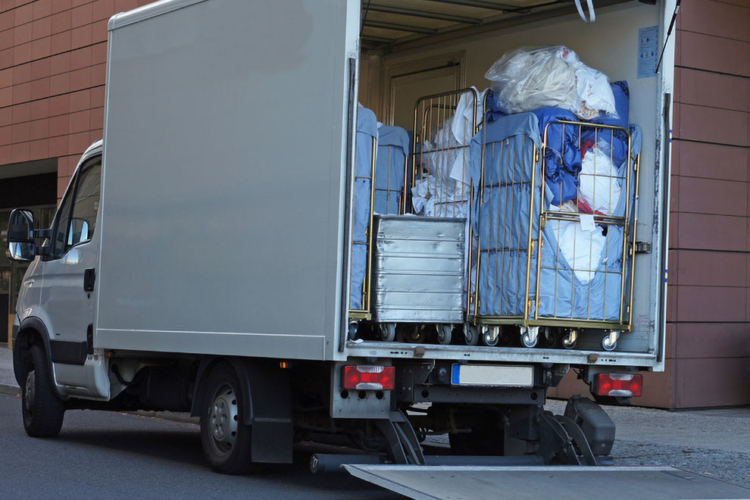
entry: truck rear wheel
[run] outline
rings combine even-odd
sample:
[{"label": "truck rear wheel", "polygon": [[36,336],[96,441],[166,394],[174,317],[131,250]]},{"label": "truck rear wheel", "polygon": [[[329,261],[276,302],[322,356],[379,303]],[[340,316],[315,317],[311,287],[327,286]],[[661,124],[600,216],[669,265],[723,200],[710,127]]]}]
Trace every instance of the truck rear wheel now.
[{"label": "truck rear wheel", "polygon": [[202,446],[206,458],[214,470],[221,473],[235,475],[256,472],[258,467],[251,462],[251,427],[242,423],[244,414],[247,410],[248,403],[243,400],[237,375],[229,365],[220,364],[212,370],[207,380],[207,389],[200,421]]},{"label": "truck rear wheel", "polygon": [[58,435],[61,429],[64,417],[65,407],[63,401],[58,398],[54,391],[50,381],[49,367],[46,355],[41,345],[35,344],[31,348],[22,390],[22,411],[24,427],[28,435],[32,437],[54,437]]}]

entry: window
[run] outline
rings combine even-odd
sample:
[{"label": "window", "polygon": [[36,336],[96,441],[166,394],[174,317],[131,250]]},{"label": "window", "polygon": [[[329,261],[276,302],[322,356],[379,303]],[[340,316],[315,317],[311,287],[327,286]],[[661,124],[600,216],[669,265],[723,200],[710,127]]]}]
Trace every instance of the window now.
[{"label": "window", "polygon": [[69,189],[58,210],[57,219],[53,232],[52,253],[52,257],[61,257],[65,251],[66,247],[66,238],[70,211],[72,200],[72,195],[73,189]]},{"label": "window", "polygon": [[99,157],[83,167],[74,178],[72,186],[68,191],[59,208],[53,232],[52,253],[52,258],[59,258],[71,247],[77,244],[88,241],[93,237],[100,198],[101,176],[101,161]]},{"label": "window", "polygon": [[72,246],[84,242],[89,241],[93,237],[100,198],[101,176],[101,161],[97,162],[83,170],[78,182],[71,220],[68,235],[68,246]]}]

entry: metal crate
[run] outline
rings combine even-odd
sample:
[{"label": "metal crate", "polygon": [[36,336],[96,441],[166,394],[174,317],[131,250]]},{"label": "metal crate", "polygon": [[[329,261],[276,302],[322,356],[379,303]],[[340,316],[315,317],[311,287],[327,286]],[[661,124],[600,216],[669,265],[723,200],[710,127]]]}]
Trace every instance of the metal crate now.
[{"label": "metal crate", "polygon": [[402,323],[464,323],[466,289],[466,219],[385,215],[374,215],[374,234],[372,308],[373,320],[377,322]]}]

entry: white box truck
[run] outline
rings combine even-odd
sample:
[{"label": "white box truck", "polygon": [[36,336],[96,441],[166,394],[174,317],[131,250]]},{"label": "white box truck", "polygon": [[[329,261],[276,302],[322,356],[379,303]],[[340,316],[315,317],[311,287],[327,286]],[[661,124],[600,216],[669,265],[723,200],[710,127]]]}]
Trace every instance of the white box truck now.
[{"label": "white box truck", "polygon": [[[547,391],[575,369],[597,396],[626,399],[642,390],[638,371],[663,371],[668,220],[670,95],[673,87],[674,41],[666,35],[675,2],[599,1],[596,22],[585,26],[571,2],[414,1],[305,0],[163,0],[110,19],[104,138],[84,152],[50,229],[34,228],[32,214],[19,208],[11,215],[8,252],[14,259],[31,261],[19,296],[13,333],[15,375],[22,389],[24,426],[30,436],[57,436],[67,409],[188,411],[200,418],[203,451],[214,469],[239,474],[264,463],[289,463],[296,441],[331,442],[368,452],[355,456],[315,455],[312,466],[320,471],[338,464],[463,464],[488,466],[543,464],[605,464],[614,439],[614,425],[598,405],[587,399],[572,399],[564,416],[543,412]],[[373,171],[360,173],[358,158],[368,151],[373,164],[378,143],[358,139],[367,110],[358,106],[358,96],[383,87],[380,113],[429,121],[428,113],[454,111],[455,105],[435,105],[419,117],[412,100],[405,112],[385,89],[396,68],[421,67],[425,61],[451,59],[452,97],[469,84],[484,86],[483,71],[508,48],[561,43],[574,48],[586,63],[630,84],[630,122],[641,124],[642,145],[636,166],[641,186],[628,176],[629,210],[624,217],[592,214],[595,223],[626,234],[616,318],[543,317],[545,282],[531,278],[544,237],[529,235],[520,266],[527,276],[521,314],[485,312],[481,270],[498,250],[482,246],[481,195],[494,189],[487,176],[470,181],[475,212],[432,218],[411,215],[412,182],[419,181],[425,133],[415,124],[395,212],[375,217]],[[639,28],[656,27],[658,47],[666,46],[658,74],[639,79]],[[448,433],[454,457],[425,456],[420,443],[425,435]],[[531,170],[540,168],[549,143],[532,141]],[[395,43],[386,36],[404,28],[404,15],[412,20],[414,37]],[[536,215],[560,223],[539,199],[529,227],[537,231]],[[364,247],[364,273],[355,280],[359,243]],[[429,94],[407,77],[406,93]],[[437,19],[445,28],[418,28]],[[363,25],[383,33],[363,36]],[[479,116],[476,139],[487,128]],[[441,279],[423,289],[423,277]]]}]

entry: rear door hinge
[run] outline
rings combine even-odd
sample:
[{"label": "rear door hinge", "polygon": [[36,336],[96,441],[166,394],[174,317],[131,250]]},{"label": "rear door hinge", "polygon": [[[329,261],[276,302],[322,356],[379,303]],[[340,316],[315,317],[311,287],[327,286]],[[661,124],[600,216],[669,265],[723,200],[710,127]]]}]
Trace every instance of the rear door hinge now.
[{"label": "rear door hinge", "polygon": [[635,252],[638,253],[645,253],[650,254],[652,251],[652,243],[650,242],[636,242],[635,247]]}]

